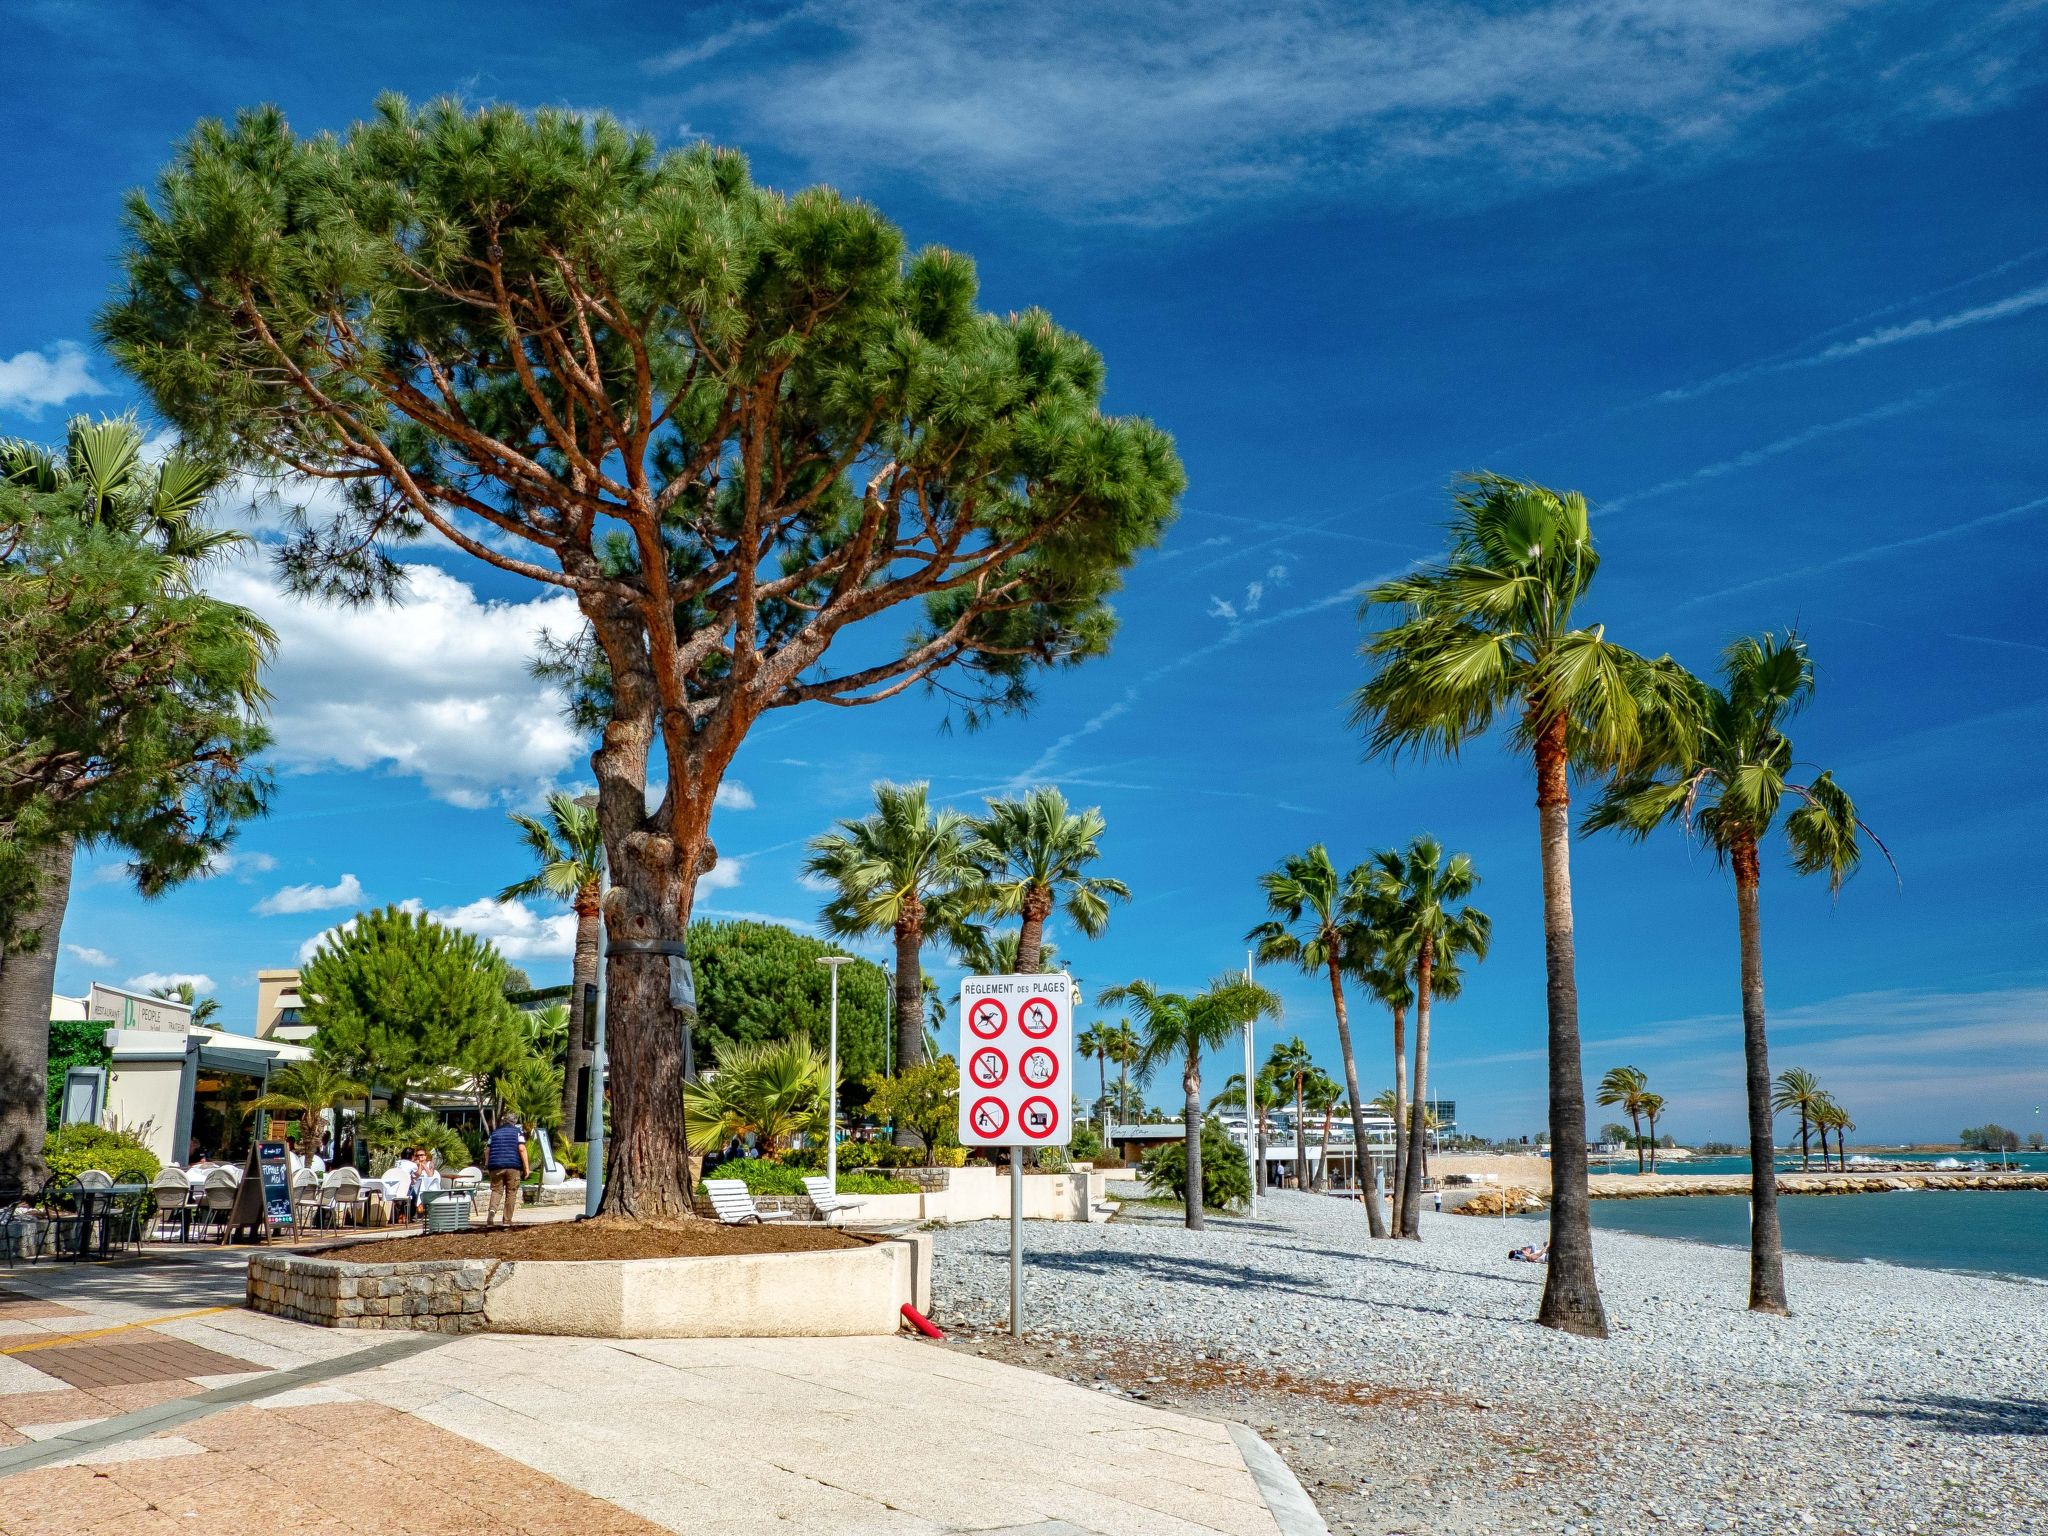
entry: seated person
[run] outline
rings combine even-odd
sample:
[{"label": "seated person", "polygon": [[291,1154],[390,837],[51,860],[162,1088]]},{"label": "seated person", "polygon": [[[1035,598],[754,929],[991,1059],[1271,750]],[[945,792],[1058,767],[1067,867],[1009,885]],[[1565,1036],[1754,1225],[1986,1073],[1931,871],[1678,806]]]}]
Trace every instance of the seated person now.
[{"label": "seated person", "polygon": [[423,1220],[429,1195],[441,1191],[441,1174],[426,1148],[418,1148],[413,1151],[413,1163],[415,1171],[414,1189],[417,1213]]}]

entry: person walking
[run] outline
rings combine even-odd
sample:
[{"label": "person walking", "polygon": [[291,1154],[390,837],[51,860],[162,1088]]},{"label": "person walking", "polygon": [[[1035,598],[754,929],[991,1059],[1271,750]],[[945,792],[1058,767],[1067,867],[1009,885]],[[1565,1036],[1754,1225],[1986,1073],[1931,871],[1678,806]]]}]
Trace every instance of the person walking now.
[{"label": "person walking", "polygon": [[505,1227],[512,1227],[520,1196],[520,1187],[529,1170],[529,1159],[521,1121],[517,1114],[508,1114],[492,1132],[487,1142],[486,1165],[491,1191],[486,1228],[495,1224],[502,1203]]}]

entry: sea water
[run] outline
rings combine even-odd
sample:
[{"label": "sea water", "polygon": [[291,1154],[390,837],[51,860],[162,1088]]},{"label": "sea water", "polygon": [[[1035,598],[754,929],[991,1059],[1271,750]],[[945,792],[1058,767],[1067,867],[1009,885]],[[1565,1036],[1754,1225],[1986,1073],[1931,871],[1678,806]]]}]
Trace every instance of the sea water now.
[{"label": "sea water", "polygon": [[[1840,1260],[1873,1260],[1909,1266],[2048,1279],[2048,1190],[1962,1191],[1916,1190],[1844,1195],[1784,1195],[1778,1201],[1784,1246],[1790,1252]],[[1595,1199],[1590,1204],[1594,1227],[1745,1248],[1749,1242],[1748,1200],[1741,1196],[1673,1196],[1631,1200]],[[1540,1226],[1546,1217],[1517,1218],[1517,1228]]]}]

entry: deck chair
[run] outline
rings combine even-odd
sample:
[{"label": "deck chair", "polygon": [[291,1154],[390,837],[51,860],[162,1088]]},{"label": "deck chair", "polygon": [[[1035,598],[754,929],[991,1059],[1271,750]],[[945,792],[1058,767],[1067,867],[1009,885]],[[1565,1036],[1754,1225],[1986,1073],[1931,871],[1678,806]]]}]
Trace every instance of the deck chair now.
[{"label": "deck chair", "polygon": [[790,1218],[791,1212],[764,1212],[758,1209],[744,1182],[738,1180],[706,1179],[703,1186],[712,1203],[718,1220],[726,1224],[741,1225],[751,1222],[762,1223]]},{"label": "deck chair", "polygon": [[821,1217],[829,1221],[836,1214],[850,1212],[858,1209],[866,1202],[856,1199],[850,1200],[838,1194],[829,1178],[822,1176],[806,1176],[802,1181],[809,1198]]}]

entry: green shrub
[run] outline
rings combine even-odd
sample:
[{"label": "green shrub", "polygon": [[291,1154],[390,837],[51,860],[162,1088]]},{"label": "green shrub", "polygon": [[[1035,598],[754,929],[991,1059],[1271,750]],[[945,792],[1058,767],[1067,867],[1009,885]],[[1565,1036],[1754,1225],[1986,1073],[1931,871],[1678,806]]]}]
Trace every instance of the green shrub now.
[{"label": "green shrub", "polygon": [[107,1173],[115,1183],[148,1183],[161,1171],[162,1163],[143,1142],[130,1133],[81,1123],[61,1127],[47,1136],[43,1156],[51,1174],[74,1178],[91,1168]]},{"label": "green shrub", "polygon": [[718,1164],[705,1177],[716,1179],[735,1179],[744,1183],[752,1195],[799,1195],[804,1193],[801,1171],[784,1163],[761,1158],[735,1160]]},{"label": "green shrub", "polygon": [[1048,1145],[1037,1149],[1035,1155],[1035,1162],[1038,1169],[1045,1172],[1056,1173],[1069,1171],[1071,1164],[1068,1148]]},{"label": "green shrub", "polygon": [[588,1144],[584,1142],[565,1142],[555,1148],[556,1158],[568,1176],[580,1178],[587,1176],[588,1156]]},{"label": "green shrub", "polygon": [[[788,1166],[815,1173],[823,1170],[826,1160],[826,1148],[822,1145],[812,1145],[790,1150],[783,1152],[779,1160]],[[840,1162],[844,1163],[843,1148]]]},{"label": "green shrub", "polygon": [[[881,1159],[895,1149],[885,1149],[886,1145],[872,1142],[848,1141],[841,1144],[838,1151],[838,1166],[842,1170],[875,1168],[883,1165]],[[888,1166],[899,1166],[893,1163]]]},{"label": "green shrub", "polygon": [[838,1178],[836,1188],[840,1194],[859,1195],[911,1194],[918,1192],[919,1186],[915,1183],[870,1172],[842,1172]]},{"label": "green shrub", "polygon": [[[1230,1137],[1218,1120],[1212,1117],[1204,1120],[1200,1143],[1204,1206],[1218,1210],[1248,1202],[1251,1190],[1249,1163],[1243,1149]],[[1181,1138],[1161,1144],[1145,1154],[1142,1163],[1145,1179],[1156,1188],[1169,1191],[1175,1199],[1185,1201],[1187,1188],[1185,1142]]]},{"label": "green shrub", "polygon": [[960,1168],[965,1166],[968,1148],[957,1145],[940,1147],[934,1151],[931,1158],[931,1166],[943,1168]]},{"label": "green shrub", "polygon": [[1094,1126],[1083,1123],[1074,1127],[1067,1151],[1070,1160],[1094,1162],[1100,1155],[1102,1150],[1102,1141],[1099,1133]]},{"label": "green shrub", "polygon": [[47,1066],[46,1133],[58,1130],[64,1084],[71,1067],[108,1067],[111,1062],[111,1051],[103,1044],[107,1024],[102,1020],[58,1020],[51,1023]]},{"label": "green shrub", "polygon": [[381,1173],[404,1149],[424,1146],[444,1169],[456,1169],[480,1162],[480,1155],[473,1155],[465,1136],[429,1112],[412,1106],[401,1110],[384,1109],[359,1121],[356,1134],[369,1147],[373,1173]]}]

